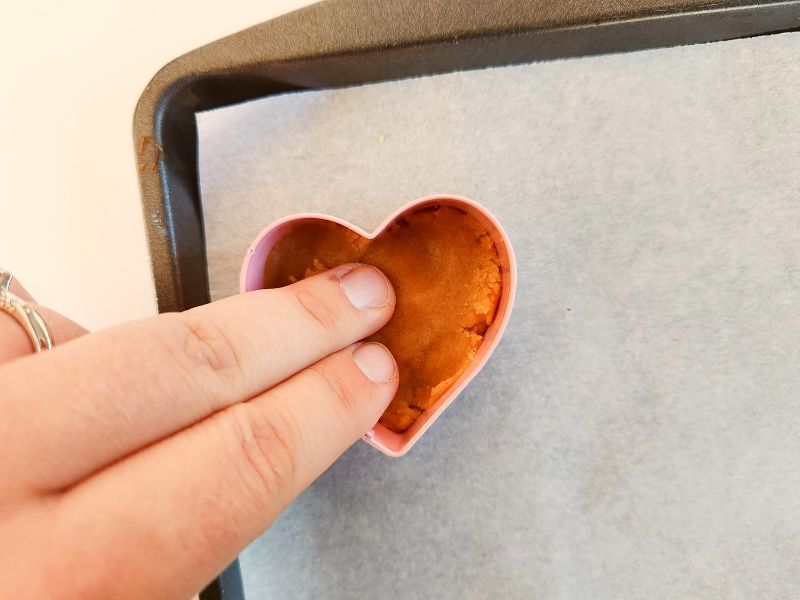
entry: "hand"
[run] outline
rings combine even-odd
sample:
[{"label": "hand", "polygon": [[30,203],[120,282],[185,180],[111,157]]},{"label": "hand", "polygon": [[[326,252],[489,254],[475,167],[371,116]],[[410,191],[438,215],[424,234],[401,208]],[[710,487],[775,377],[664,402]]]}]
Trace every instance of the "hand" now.
[{"label": "hand", "polygon": [[41,311],[54,333],[56,348],[33,356],[21,326],[0,312],[0,411],[0,588],[8,598],[187,598],[201,589],[347,448],[375,424],[397,389],[397,366],[383,345],[355,343],[384,326],[394,310],[394,291],[385,276],[371,266],[345,265],[285,288],[247,293],[178,314],[167,314],[88,335],[80,327],[49,311]]}]

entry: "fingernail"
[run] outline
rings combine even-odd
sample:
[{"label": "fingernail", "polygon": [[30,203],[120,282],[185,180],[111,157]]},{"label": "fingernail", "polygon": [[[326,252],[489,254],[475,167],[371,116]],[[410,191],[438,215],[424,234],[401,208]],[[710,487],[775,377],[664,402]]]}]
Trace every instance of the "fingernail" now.
[{"label": "fingernail", "polygon": [[373,267],[365,265],[361,265],[348,272],[339,279],[341,287],[352,304],[359,309],[378,308],[386,305],[390,297],[390,292],[387,280],[380,271]]},{"label": "fingernail", "polygon": [[367,343],[357,348],[353,353],[353,359],[355,363],[368,379],[373,382],[381,384],[386,383],[393,379],[396,373],[396,364],[390,352],[382,345],[378,343]]}]

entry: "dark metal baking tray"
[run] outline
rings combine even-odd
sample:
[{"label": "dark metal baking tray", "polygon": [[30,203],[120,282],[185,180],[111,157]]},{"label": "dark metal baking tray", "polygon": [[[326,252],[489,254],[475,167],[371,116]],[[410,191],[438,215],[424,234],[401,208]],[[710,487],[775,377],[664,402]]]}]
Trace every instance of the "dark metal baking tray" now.
[{"label": "dark metal baking tray", "polygon": [[[547,0],[516,3],[505,0],[486,0],[476,3],[453,0],[328,0],[236,33],[181,56],[162,68],[143,91],[135,111],[133,132],[141,194],[159,308],[161,312],[183,310],[209,301],[202,207],[199,194],[195,113],[263,96],[304,90],[336,87],[454,71],[561,58],[724,40],[800,30],[800,0],[768,1],[638,0],[600,0],[596,2],[570,2]],[[245,598],[236,561],[201,593],[203,599],[239,600]]]}]

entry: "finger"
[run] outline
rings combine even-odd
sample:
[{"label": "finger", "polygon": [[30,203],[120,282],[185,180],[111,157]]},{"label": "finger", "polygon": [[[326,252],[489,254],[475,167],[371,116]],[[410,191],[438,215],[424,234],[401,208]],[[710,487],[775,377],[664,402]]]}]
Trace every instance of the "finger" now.
[{"label": "finger", "polygon": [[68,541],[71,551],[67,557],[59,557],[58,573],[50,576],[51,585],[74,585],[73,577],[85,572],[85,565],[104,564],[103,572],[94,572],[82,597],[109,597],[108,592],[134,590],[141,597],[188,597],[230,562],[243,547],[263,531],[292,499],[377,421],[397,390],[397,367],[388,350],[378,344],[366,344],[355,349],[351,347],[329,357],[255,399],[227,409],[190,428],[111,467],[75,488],[63,498],[59,519],[53,527],[53,543],[57,548],[60,540]]},{"label": "finger", "polygon": [[[0,312],[0,359],[0,364],[16,358],[33,354],[33,346],[31,341],[24,329],[14,317],[4,312]],[[81,326],[58,313],[49,309],[30,302],[31,306],[40,314],[52,332],[54,345],[61,345],[77,337],[84,335],[88,331]]]},{"label": "finger", "polygon": [[[31,304],[42,316],[53,334],[54,344],[62,344],[87,332],[84,328],[56,312],[39,305],[17,278],[13,278],[10,284],[9,291],[23,300]],[[33,350],[33,345],[27,334],[14,317],[6,313],[0,312],[0,363],[6,362],[14,358],[31,354]]]},{"label": "finger", "polygon": [[[6,452],[14,461],[0,461],[0,485],[18,484],[41,491],[58,489],[139,448],[164,437],[234,403],[249,399],[323,357],[371,334],[387,322],[394,308],[394,293],[386,277],[373,267],[350,265],[305,280],[287,288],[250,292],[180,314],[167,315],[87,336],[62,348],[0,366],[0,380],[15,382],[4,393],[0,435]],[[24,421],[26,429],[13,426]]]}]

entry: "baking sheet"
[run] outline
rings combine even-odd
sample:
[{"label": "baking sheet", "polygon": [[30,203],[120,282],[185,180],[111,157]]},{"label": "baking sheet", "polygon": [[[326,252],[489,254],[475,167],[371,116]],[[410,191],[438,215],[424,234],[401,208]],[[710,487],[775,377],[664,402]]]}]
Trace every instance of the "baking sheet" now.
[{"label": "baking sheet", "polygon": [[398,206],[431,193],[455,193],[482,202],[503,222],[517,253],[520,280],[516,306],[503,341],[485,369],[405,458],[391,460],[361,442],[353,447],[240,556],[247,599],[304,598],[783,598],[800,596],[800,140],[800,34],[791,33],[738,41],[484,70],[338,90],[285,95],[198,114],[200,176],[212,298],[235,294],[240,263],[250,242],[270,221],[295,212],[329,212],[370,230]]}]

